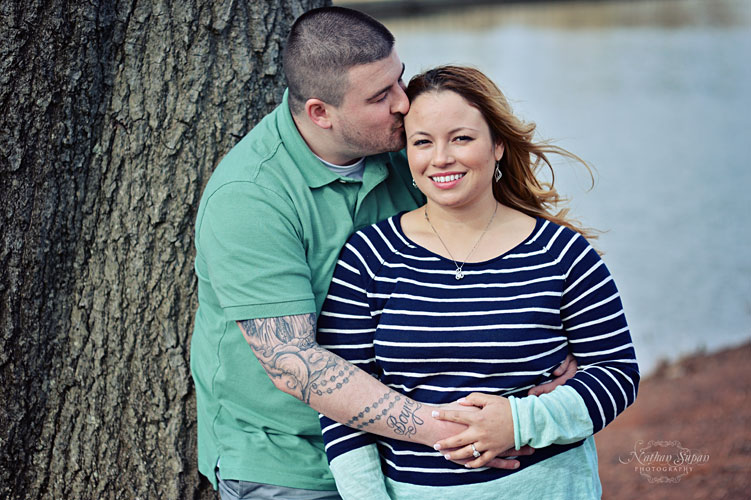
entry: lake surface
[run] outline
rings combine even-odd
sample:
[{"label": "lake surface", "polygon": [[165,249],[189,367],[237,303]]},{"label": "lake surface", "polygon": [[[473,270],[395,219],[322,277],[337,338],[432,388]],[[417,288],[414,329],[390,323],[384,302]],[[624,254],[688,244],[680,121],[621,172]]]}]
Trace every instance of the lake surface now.
[{"label": "lake surface", "polygon": [[571,198],[572,213],[586,225],[606,231],[597,243],[619,286],[644,374],[652,370],[660,359],[671,359],[700,350],[715,350],[751,340],[751,126],[751,1],[717,0],[645,0],[633,2],[567,3],[469,8],[422,18],[385,20],[397,39],[397,50],[407,68],[406,76],[443,63],[471,64],[486,72],[502,89],[521,118],[538,123],[539,134],[583,157],[597,169],[595,189],[587,191],[589,179],[580,167],[562,161],[556,167],[556,187]]}]

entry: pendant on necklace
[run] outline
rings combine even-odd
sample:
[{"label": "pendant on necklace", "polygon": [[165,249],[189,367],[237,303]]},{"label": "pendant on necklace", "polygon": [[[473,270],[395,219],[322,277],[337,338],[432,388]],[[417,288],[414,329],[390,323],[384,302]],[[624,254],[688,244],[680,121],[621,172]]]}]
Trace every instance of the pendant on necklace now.
[{"label": "pendant on necklace", "polygon": [[455,279],[457,280],[461,280],[464,276],[464,274],[462,270],[460,269],[456,269],[455,275]]}]

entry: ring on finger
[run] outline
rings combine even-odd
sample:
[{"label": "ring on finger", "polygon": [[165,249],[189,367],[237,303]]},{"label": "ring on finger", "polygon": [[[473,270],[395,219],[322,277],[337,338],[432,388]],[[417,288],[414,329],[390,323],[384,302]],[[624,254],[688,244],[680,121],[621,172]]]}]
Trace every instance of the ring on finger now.
[{"label": "ring on finger", "polygon": [[472,454],[474,458],[478,458],[482,455],[481,454],[476,448],[474,443],[473,443],[470,445],[472,449]]}]

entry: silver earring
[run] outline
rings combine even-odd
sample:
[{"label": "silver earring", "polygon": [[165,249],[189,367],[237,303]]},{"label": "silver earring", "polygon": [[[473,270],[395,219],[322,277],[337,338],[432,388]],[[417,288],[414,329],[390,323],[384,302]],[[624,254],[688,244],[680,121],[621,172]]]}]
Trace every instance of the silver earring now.
[{"label": "silver earring", "polygon": [[499,182],[503,175],[501,169],[500,164],[500,160],[498,160],[495,165],[494,176],[495,182]]},{"label": "silver earring", "polygon": [[412,182],[413,189],[414,187],[416,190],[417,186],[416,182],[413,177]]}]

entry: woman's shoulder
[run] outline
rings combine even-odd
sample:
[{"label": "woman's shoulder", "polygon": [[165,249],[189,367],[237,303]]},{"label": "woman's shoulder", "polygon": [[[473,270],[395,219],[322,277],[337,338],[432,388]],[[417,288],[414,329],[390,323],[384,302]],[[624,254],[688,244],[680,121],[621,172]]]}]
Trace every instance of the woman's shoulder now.
[{"label": "woman's shoulder", "polygon": [[397,227],[399,224],[399,218],[403,212],[361,228],[354,233],[351,238],[357,237],[360,238],[366,237],[371,238],[376,235],[390,239],[398,238],[398,232]]},{"label": "woman's shoulder", "polygon": [[585,249],[586,248],[592,248],[589,242],[582,234],[570,227],[555,222],[537,215],[535,228],[528,242],[530,244],[536,245],[544,249],[549,253],[557,255],[564,253],[573,248]]},{"label": "woman's shoulder", "polygon": [[403,212],[393,216],[362,228],[354,233],[348,240],[347,245],[361,253],[377,255],[381,260],[388,255],[393,254],[396,250],[404,247],[407,243],[402,234],[399,221]]}]

